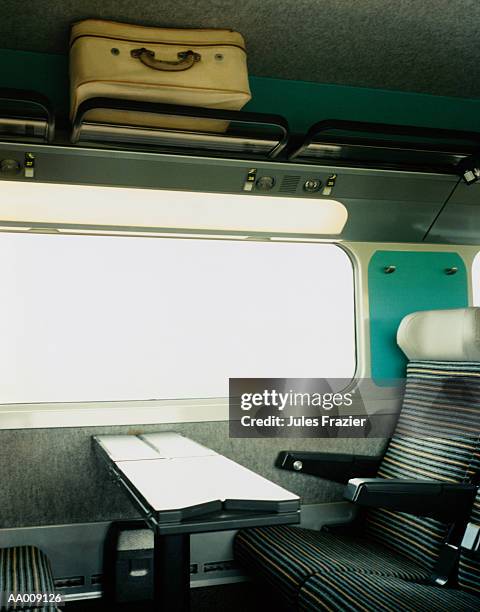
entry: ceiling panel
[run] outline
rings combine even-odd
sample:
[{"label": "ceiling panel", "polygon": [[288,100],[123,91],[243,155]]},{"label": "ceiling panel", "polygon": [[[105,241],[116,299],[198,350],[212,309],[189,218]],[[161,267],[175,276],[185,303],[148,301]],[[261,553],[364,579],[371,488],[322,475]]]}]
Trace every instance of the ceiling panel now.
[{"label": "ceiling panel", "polygon": [[480,3],[476,0],[429,0],[423,3],[416,0],[261,0],[245,0],[239,5],[238,0],[165,0],[157,3],[150,0],[43,0],[22,4],[15,0],[3,0],[1,4],[0,43],[1,48],[57,53],[66,53],[69,27],[73,21],[93,17],[150,25],[174,27],[229,27],[239,30],[247,39],[250,73],[255,75],[405,91],[411,91],[468,98],[480,96],[480,64],[478,60],[478,24],[480,20]]}]

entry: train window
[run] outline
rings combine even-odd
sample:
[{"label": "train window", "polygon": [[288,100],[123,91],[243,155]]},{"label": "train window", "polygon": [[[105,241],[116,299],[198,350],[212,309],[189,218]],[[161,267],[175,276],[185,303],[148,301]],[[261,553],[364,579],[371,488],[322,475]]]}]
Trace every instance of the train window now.
[{"label": "train window", "polygon": [[104,236],[1,233],[0,256],[3,262],[0,328],[0,403],[74,402],[143,399],[227,397],[229,377],[353,377],[355,364],[353,279],[352,267],[346,252],[333,244]]}]

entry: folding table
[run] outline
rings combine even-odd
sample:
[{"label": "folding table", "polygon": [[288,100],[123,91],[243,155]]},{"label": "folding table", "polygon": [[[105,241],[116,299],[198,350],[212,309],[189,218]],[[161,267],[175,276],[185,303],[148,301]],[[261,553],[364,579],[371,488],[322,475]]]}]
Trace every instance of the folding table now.
[{"label": "folding table", "polygon": [[297,496],[237,463],[175,432],[141,435],[107,435],[94,437],[94,445],[111,473],[128,494],[154,533],[154,607],[157,612],[186,612],[189,608],[190,567],[190,533],[232,530],[247,527],[298,523],[300,518],[300,500]]}]

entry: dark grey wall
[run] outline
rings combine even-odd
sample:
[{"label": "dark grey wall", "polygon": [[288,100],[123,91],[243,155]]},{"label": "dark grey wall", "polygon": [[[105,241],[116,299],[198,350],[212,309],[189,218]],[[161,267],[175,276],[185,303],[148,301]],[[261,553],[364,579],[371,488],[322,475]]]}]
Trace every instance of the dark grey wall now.
[{"label": "dark grey wall", "polygon": [[261,439],[254,440],[229,438],[227,422],[206,422],[164,425],[8,430],[0,431],[0,528],[101,521],[136,517],[137,513],[123,492],[110,480],[104,467],[94,453],[91,441],[93,435],[111,433],[136,433],[175,430],[196,440],[256,471],[301,496],[304,503],[340,500],[343,486],[307,476],[278,470],[273,465],[277,452],[283,449],[345,451],[354,450],[361,453],[378,454],[383,446],[382,440],[335,440],[301,439],[295,440]]},{"label": "dark grey wall", "polygon": [[147,0],[65,0],[61,1],[39,0],[28,3],[28,10],[19,10],[19,0],[3,0],[0,27],[0,46],[6,48],[61,53],[67,53],[69,28],[73,21],[93,17],[154,26],[198,28],[219,27],[236,28],[246,37],[250,72],[254,75],[428,93],[464,97],[478,97],[480,93],[480,65],[478,61],[478,24],[480,16],[480,3],[475,0],[430,0],[423,2],[415,0],[244,0],[240,3],[236,0],[165,0],[158,2]]}]

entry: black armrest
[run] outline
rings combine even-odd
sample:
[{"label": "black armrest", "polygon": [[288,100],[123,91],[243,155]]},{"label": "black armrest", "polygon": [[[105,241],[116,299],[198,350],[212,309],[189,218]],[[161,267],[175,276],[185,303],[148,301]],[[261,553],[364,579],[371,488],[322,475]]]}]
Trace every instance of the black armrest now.
[{"label": "black armrest", "polygon": [[382,457],[375,457],[351,454],[324,453],[310,452],[282,451],[278,456],[275,464],[278,468],[310,474],[326,479],[342,483],[347,483],[352,477],[360,475],[364,477],[374,476],[377,472]]},{"label": "black armrest", "polygon": [[356,478],[349,481],[344,494],[345,498],[362,506],[373,507],[379,507],[421,516],[430,516],[441,520],[450,521],[466,515],[471,509],[477,489],[476,485],[460,483],[451,483],[429,480],[415,480],[372,478],[370,479]]},{"label": "black armrest", "polygon": [[461,548],[467,550],[474,552],[476,555],[480,555],[480,524],[469,522],[467,525],[461,545]]}]

